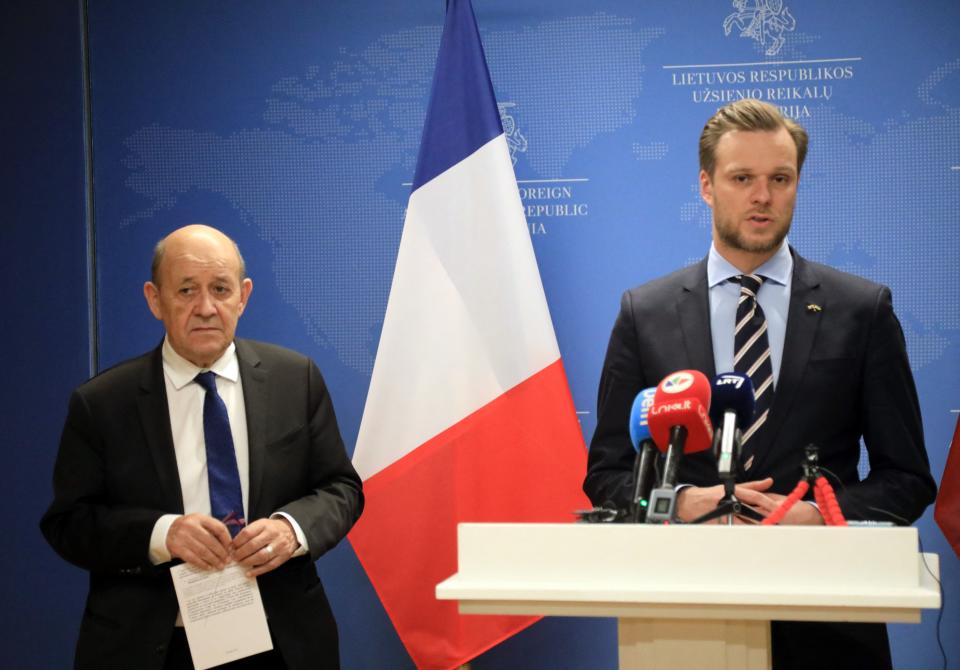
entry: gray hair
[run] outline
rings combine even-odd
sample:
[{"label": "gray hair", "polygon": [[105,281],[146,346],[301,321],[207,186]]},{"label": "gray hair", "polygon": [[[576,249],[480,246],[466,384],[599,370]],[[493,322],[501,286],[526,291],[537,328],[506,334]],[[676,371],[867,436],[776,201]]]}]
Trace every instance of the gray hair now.
[{"label": "gray hair", "polygon": [[[151,280],[154,285],[160,286],[160,267],[164,256],[167,237],[159,239],[154,248],[151,265]],[[246,277],[246,268],[245,261],[239,248],[235,240],[223,234],[231,243],[237,255],[239,262],[239,279],[241,283]]]}]

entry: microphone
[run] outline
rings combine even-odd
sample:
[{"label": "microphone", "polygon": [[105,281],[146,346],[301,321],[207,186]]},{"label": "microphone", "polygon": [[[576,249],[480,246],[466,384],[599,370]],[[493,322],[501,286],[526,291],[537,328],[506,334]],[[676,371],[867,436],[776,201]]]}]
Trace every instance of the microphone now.
[{"label": "microphone", "polygon": [[716,429],[712,446],[718,465],[718,475],[723,484],[724,494],[716,508],[689,522],[701,523],[725,516],[728,524],[733,524],[735,516],[745,517],[754,521],[763,521],[763,515],[753,509],[742,504],[735,496],[735,486],[742,430],[748,427],[753,419],[755,401],[752,382],[748,377],[738,373],[723,373],[713,378],[710,417]]},{"label": "microphone", "polygon": [[636,453],[633,475],[634,487],[632,495],[632,521],[640,524],[645,520],[649,501],[649,496],[654,483],[654,464],[659,453],[650,435],[648,424],[648,412],[653,403],[656,387],[650,387],[637,394],[631,409],[629,423],[629,432],[631,443]]},{"label": "microphone", "polygon": [[712,385],[712,399],[710,409],[710,416],[716,432],[713,447],[718,465],[718,474],[721,480],[730,484],[731,492],[736,473],[736,464],[739,459],[742,432],[750,425],[753,419],[755,402],[753,386],[749,377],[738,373],[722,373],[714,378]]},{"label": "microphone", "polygon": [[676,478],[680,460],[684,453],[696,453],[710,448],[713,440],[713,429],[708,412],[711,394],[710,384],[705,375],[695,370],[683,370],[668,375],[656,388],[653,404],[648,413],[648,424],[651,435],[658,448],[666,453],[663,476],[659,487],[652,492],[646,519],[647,523],[667,523],[675,521],[676,507]]}]

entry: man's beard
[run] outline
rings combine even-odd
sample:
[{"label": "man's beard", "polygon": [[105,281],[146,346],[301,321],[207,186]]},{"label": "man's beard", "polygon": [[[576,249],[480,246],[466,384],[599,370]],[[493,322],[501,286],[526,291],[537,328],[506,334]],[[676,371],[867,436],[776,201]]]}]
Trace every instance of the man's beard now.
[{"label": "man's beard", "polygon": [[774,251],[779,248],[789,232],[792,221],[792,213],[785,224],[774,233],[773,237],[751,240],[744,236],[739,227],[728,222],[715,226],[718,237],[725,246],[741,251],[753,253],[764,253]]}]

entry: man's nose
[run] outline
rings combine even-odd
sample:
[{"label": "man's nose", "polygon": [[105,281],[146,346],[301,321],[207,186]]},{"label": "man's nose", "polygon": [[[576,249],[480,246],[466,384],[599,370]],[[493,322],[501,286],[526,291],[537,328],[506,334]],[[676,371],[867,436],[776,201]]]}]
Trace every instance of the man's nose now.
[{"label": "man's nose", "polygon": [[199,294],[198,302],[196,308],[197,315],[205,316],[211,316],[216,314],[215,302],[211,294],[207,291],[201,290]]},{"label": "man's nose", "polygon": [[752,201],[756,203],[768,203],[770,200],[770,189],[768,183],[762,179],[756,179],[752,193]]}]

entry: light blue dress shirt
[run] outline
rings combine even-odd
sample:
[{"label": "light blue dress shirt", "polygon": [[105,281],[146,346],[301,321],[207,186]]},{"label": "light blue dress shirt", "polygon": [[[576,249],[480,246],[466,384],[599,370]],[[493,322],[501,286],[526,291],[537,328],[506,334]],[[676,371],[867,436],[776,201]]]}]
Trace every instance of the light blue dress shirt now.
[{"label": "light blue dress shirt", "polygon": [[[721,256],[712,244],[707,263],[711,330],[715,365],[717,374],[734,371],[734,331],[740,284],[729,280],[743,273]],[[788,243],[785,239],[779,250],[752,273],[765,277],[757,298],[767,320],[775,389],[778,382],[783,352],[789,306],[793,266],[793,259],[788,247]]]}]

